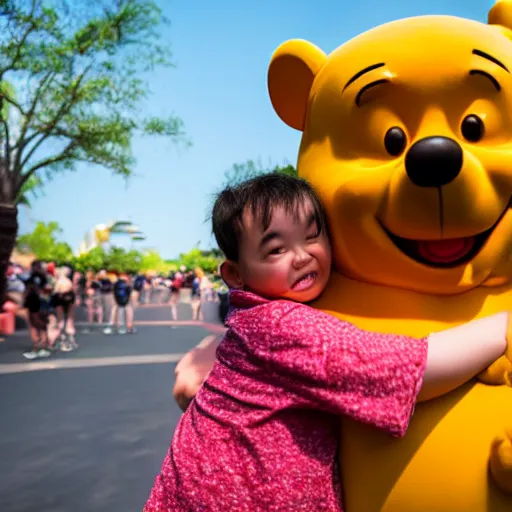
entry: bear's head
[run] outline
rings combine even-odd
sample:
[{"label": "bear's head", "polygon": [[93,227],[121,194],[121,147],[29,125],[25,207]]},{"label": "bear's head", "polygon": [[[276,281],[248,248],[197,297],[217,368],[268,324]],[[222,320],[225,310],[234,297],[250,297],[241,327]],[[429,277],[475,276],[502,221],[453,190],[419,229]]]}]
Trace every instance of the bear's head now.
[{"label": "bear's head", "polygon": [[505,264],[512,251],[512,30],[512,0],[496,3],[489,13],[489,25],[465,19],[447,16],[427,16],[404,19],[375,28],[344,44],[328,56],[311,43],[300,40],[285,41],[274,53],[269,67],[268,82],[272,104],[283,121],[303,133],[298,162],[299,174],[314,185],[321,197],[329,217],[336,268],[346,275],[358,280],[434,294],[455,294],[481,285],[494,286],[506,282],[512,275],[512,265]]}]

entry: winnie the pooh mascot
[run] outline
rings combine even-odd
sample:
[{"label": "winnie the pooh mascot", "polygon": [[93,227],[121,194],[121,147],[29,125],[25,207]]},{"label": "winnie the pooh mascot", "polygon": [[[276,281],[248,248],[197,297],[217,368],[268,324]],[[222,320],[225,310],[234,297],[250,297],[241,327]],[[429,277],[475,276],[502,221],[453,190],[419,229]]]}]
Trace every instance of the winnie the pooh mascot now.
[{"label": "winnie the pooh mascot", "polygon": [[[353,39],[327,55],[310,43],[299,40],[286,41],[275,51],[269,67],[268,84],[272,104],[283,122],[303,132],[298,161],[298,172],[318,190],[329,217],[336,270],[328,288],[314,306],[370,330],[420,336],[507,309],[512,305],[512,40],[512,0],[498,2],[489,12],[489,24],[448,16],[428,16],[405,19],[377,27]],[[447,396],[418,405],[405,439],[395,440],[369,427],[344,421],[341,434],[345,505],[348,512],[512,512],[512,389],[510,385],[510,361],[503,357],[485,374]]]}]

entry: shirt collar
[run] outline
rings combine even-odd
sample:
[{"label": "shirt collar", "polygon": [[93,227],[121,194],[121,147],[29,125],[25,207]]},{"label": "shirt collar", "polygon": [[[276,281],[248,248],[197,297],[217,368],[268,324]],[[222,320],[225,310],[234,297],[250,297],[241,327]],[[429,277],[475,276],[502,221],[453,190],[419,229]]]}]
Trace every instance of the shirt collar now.
[{"label": "shirt collar", "polygon": [[270,300],[248,291],[235,289],[230,291],[230,305],[235,308],[240,309],[244,309],[249,308],[270,302]]}]

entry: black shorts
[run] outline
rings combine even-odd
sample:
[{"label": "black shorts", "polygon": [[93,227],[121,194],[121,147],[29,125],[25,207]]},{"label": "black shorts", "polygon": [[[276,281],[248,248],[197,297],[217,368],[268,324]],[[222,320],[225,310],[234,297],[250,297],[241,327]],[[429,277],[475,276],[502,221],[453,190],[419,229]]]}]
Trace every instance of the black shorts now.
[{"label": "black shorts", "polygon": [[30,292],[26,297],[24,303],[23,302],[23,307],[28,309],[30,313],[37,313],[39,310],[41,306],[41,300],[40,296],[36,293],[34,292]]},{"label": "black shorts", "polygon": [[29,324],[34,328],[40,331],[43,331],[47,329],[49,321],[49,315],[44,311],[40,311],[36,312],[29,312]]},{"label": "black shorts", "polygon": [[175,294],[179,294],[181,288],[175,287],[176,286],[171,286],[171,293]]},{"label": "black shorts", "polygon": [[64,308],[64,309],[68,309],[71,305],[75,303],[75,298],[76,300],[75,293],[72,291],[61,294],[54,294],[53,299],[53,304],[55,308],[60,306]]}]

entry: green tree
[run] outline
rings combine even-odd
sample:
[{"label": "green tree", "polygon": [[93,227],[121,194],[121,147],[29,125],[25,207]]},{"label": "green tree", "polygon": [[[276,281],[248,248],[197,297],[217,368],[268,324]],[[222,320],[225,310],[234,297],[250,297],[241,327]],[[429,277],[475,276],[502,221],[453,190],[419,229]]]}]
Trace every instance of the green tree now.
[{"label": "green tree", "polygon": [[187,269],[192,270],[198,267],[202,268],[205,272],[215,272],[217,269],[221,259],[209,251],[203,251],[197,247],[196,247],[186,253],[180,254],[179,265],[184,265]]},{"label": "green tree", "polygon": [[259,161],[248,160],[243,163],[235,163],[231,169],[227,170],[224,174],[224,178],[223,187],[236,185],[242,182],[264,174],[275,172],[297,177],[297,171],[295,167],[287,162],[283,165],[270,164],[266,166]]},{"label": "green tree", "polygon": [[74,261],[74,265],[77,271],[84,273],[89,270],[98,271],[106,268],[107,255],[102,247],[99,246],[92,249],[86,253],[80,254]]},{"label": "green tree", "polygon": [[160,254],[155,250],[147,250],[142,253],[141,265],[140,268],[143,271],[151,271],[160,272],[164,273],[169,271],[170,265],[164,261]]},{"label": "green tree", "polygon": [[148,85],[144,80],[146,72],[160,66],[171,66],[170,49],[160,42],[159,32],[168,24],[155,2],[148,0],[98,0],[94,2],[57,0],[0,0],[0,224],[3,228],[0,234],[0,295],[5,291],[5,268],[14,244],[17,231],[17,204],[24,195],[25,188],[34,175],[42,184],[61,171],[75,169],[78,163],[98,165],[124,177],[131,175],[135,162],[131,149],[131,141],[136,134],[165,136],[175,142],[184,140],[182,121],[175,116],[163,117],[142,116],[141,102],[149,95]]},{"label": "green tree", "polygon": [[140,270],[143,258],[140,252],[133,250],[127,251],[119,247],[112,247],[106,255],[104,264],[107,269],[113,271],[135,273]]},{"label": "green tree", "polygon": [[31,201],[31,197],[37,198],[38,194],[42,188],[42,183],[38,176],[32,175],[23,185],[17,195],[15,202],[16,206],[21,205],[31,208],[32,204]]},{"label": "green tree", "polygon": [[73,259],[73,253],[71,247],[66,243],[58,240],[58,236],[62,233],[62,230],[57,222],[51,222],[47,224],[42,222],[38,222],[32,233],[21,235],[18,239],[17,245],[20,252],[33,254],[39,259],[47,261],[53,261],[57,264],[71,263]]}]

